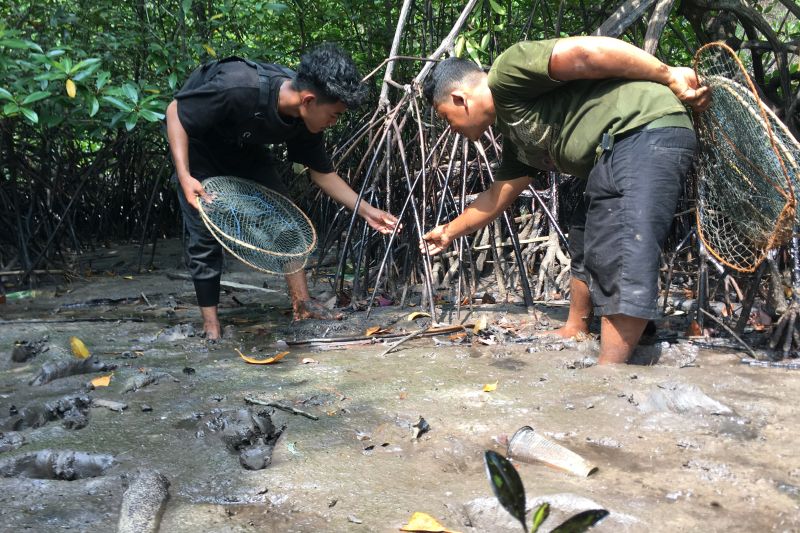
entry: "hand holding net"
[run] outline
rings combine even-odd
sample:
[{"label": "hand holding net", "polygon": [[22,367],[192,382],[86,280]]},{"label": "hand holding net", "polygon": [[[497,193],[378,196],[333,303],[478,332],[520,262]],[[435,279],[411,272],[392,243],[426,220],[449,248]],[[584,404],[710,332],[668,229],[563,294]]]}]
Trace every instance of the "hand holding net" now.
[{"label": "hand holding net", "polygon": [[212,235],[235,257],[251,267],[271,274],[290,274],[303,269],[316,245],[317,237],[311,221],[297,206],[284,196],[252,181],[230,176],[220,176],[205,179],[202,184],[208,196],[198,201],[200,215]]},{"label": "hand holding net", "polygon": [[796,220],[796,186],[800,172],[798,165],[800,146],[787,129],[761,101],[741,62],[732,49],[722,43],[711,43],[699,49],[695,57],[695,70],[701,83],[711,88],[711,104],[706,111],[696,116],[696,126],[700,148],[697,164],[697,211],[698,231],[709,252],[726,265],[740,272],[753,272],[765,258],[768,251],[788,243]]}]

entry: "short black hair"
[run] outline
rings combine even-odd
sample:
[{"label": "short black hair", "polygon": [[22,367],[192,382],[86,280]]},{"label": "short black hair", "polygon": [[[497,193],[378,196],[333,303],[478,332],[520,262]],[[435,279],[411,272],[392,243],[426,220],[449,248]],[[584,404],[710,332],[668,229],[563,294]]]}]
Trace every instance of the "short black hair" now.
[{"label": "short black hair", "polygon": [[309,90],[323,103],[334,103],[341,101],[349,108],[354,108],[360,106],[366,98],[367,88],[361,81],[361,77],[350,55],[334,44],[326,43],[318,46],[302,55],[300,64],[293,82],[293,88],[297,90]]},{"label": "short black hair", "polygon": [[423,84],[423,94],[427,101],[432,105],[437,104],[444,100],[453,89],[468,79],[483,72],[477,64],[471,61],[464,59],[455,57],[451,57],[440,62],[434,67],[426,78]]}]

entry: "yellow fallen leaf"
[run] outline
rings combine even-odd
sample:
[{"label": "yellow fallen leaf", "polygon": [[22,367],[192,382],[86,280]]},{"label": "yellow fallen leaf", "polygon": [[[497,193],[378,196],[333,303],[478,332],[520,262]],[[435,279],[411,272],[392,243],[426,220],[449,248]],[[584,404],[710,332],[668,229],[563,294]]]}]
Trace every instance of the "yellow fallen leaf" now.
[{"label": "yellow fallen leaf", "polygon": [[65,84],[66,86],[66,91],[69,97],[71,98],[75,98],[77,89],[76,85],[72,79],[67,79]]},{"label": "yellow fallen leaf", "polygon": [[129,280],[133,280],[134,278],[133,276],[127,275],[128,276],[123,276],[123,279]]},{"label": "yellow fallen leaf", "polygon": [[426,513],[418,512],[414,512],[408,523],[400,528],[401,531],[412,532],[441,533],[458,533],[457,531],[451,530],[443,526],[435,519]]},{"label": "yellow fallen leaf", "polygon": [[90,382],[93,387],[105,387],[109,386],[113,373],[106,376],[103,376],[92,379]]},{"label": "yellow fallen leaf", "polygon": [[288,351],[282,352],[275,355],[266,359],[258,359],[246,356],[242,352],[237,349],[234,349],[246,363],[260,365],[271,364],[276,362],[280,360],[284,357],[289,353]]},{"label": "yellow fallen leaf", "polygon": [[485,384],[483,388],[483,392],[490,392],[494,391],[497,387],[498,383],[498,381],[497,381],[492,384]]},{"label": "yellow fallen leaf", "polygon": [[84,343],[78,338],[73,336],[74,337],[70,337],[70,345],[74,356],[80,359],[86,359],[91,355],[88,349]]},{"label": "yellow fallen leaf", "polygon": [[485,315],[480,317],[478,321],[474,324],[473,331],[476,334],[482,330],[486,329],[488,322],[487,318]]},{"label": "yellow fallen leaf", "polygon": [[412,321],[416,319],[416,318],[425,317],[430,317],[430,314],[425,312],[421,312],[417,311],[418,312],[413,312],[408,315],[407,320],[408,321]]},{"label": "yellow fallen leaf", "polygon": [[319,362],[318,361],[312,358],[308,358],[308,357],[302,359],[301,364],[316,364]]},{"label": "yellow fallen leaf", "polygon": [[365,331],[365,336],[370,336],[374,335],[391,333],[392,329],[390,328],[384,328],[380,326],[372,326]]}]

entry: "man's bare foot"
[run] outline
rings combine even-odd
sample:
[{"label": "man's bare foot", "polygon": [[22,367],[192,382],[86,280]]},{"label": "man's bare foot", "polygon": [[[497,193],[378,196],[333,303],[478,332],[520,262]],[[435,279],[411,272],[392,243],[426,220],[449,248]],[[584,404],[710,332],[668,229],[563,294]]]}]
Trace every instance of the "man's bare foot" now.
[{"label": "man's bare foot", "polygon": [[575,337],[580,338],[584,338],[588,337],[588,329],[573,326],[566,324],[560,328],[547,332],[551,334],[562,338],[567,339]]},{"label": "man's bare foot", "polygon": [[316,319],[323,320],[341,320],[343,317],[343,313],[333,311],[325,307],[318,301],[312,299],[310,300],[298,301],[293,303],[293,314],[294,320]]},{"label": "man's bare foot", "polygon": [[203,331],[202,335],[206,340],[215,341],[221,339],[221,332],[219,320],[214,322],[204,322]]}]

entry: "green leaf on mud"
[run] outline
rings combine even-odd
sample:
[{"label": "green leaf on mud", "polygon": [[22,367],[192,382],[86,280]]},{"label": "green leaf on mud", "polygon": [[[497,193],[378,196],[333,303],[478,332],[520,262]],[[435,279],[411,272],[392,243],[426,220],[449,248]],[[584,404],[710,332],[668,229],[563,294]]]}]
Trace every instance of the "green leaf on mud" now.
[{"label": "green leaf on mud", "polygon": [[487,450],[484,455],[486,471],[495,495],[502,506],[523,525],[523,530],[527,533],[527,528],[525,524],[526,500],[524,487],[518,473],[512,464],[503,456],[491,450]]},{"label": "green leaf on mud", "polygon": [[538,507],[534,513],[533,522],[532,524],[531,533],[537,533],[539,528],[549,515],[549,511],[550,507],[549,503],[545,502]]},{"label": "green leaf on mud", "polygon": [[602,509],[595,509],[581,512],[572,517],[551,531],[551,533],[581,533],[587,530],[609,515],[609,511]]}]

